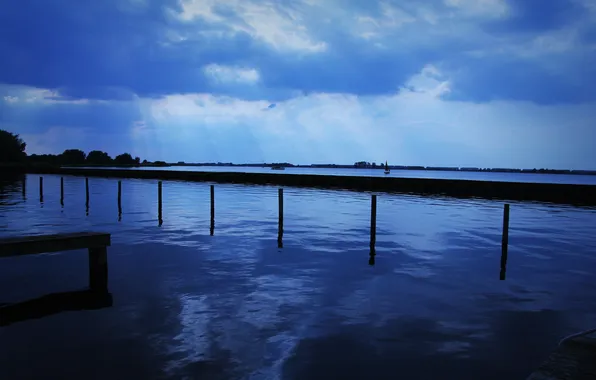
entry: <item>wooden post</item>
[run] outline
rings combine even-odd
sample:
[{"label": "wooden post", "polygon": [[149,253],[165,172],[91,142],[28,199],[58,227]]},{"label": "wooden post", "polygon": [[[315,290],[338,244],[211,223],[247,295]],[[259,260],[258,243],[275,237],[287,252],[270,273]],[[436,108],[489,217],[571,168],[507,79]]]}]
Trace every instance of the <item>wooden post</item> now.
[{"label": "wooden post", "polygon": [[210,185],[210,235],[213,236],[214,234],[215,212],[215,204],[214,189],[214,185]]},{"label": "wooden post", "polygon": [[63,207],[64,203],[64,181],[63,177],[61,177],[60,182],[60,203]]},{"label": "wooden post", "polygon": [[371,204],[370,239],[370,255],[375,255],[376,233],[376,225],[377,203],[377,195],[373,193],[371,200]]},{"label": "wooden post", "polygon": [[159,181],[158,184],[158,220],[160,226],[163,222],[162,215],[162,181]]},{"label": "wooden post", "polygon": [[108,288],[108,274],[107,251],[107,247],[96,248],[88,248],[89,260],[89,286],[92,292],[107,292]]},{"label": "wooden post", "polygon": [[279,211],[278,216],[278,246],[283,246],[283,220],[284,216],[283,211],[283,188],[279,188],[278,191],[278,207]]},{"label": "wooden post", "polygon": [[26,176],[27,175],[23,176],[22,185],[22,193],[23,199],[26,199]]},{"label": "wooden post", "polygon": [[118,182],[118,200],[117,198],[118,206],[118,213],[121,214],[122,212],[121,200],[122,188],[122,184],[120,179]]},{"label": "wooden post", "polygon": [[40,176],[39,181],[39,186],[40,198],[40,202],[43,202],[43,177]]},{"label": "wooden post", "polygon": [[505,203],[504,208],[503,222],[502,243],[501,268],[500,275],[500,280],[505,280],[506,268],[507,261],[508,255],[508,243],[509,221],[509,217],[510,205]]},{"label": "wooden post", "polygon": [[89,204],[89,182],[88,177],[85,178],[86,194],[86,205],[88,208]]}]

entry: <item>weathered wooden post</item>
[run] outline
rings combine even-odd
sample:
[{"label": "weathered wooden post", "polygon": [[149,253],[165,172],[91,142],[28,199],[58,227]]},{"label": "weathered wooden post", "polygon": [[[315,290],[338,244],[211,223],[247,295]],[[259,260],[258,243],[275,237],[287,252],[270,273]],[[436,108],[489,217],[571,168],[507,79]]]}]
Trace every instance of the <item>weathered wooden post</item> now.
[{"label": "weathered wooden post", "polygon": [[122,215],[121,196],[121,182],[119,179],[118,184],[118,193],[117,197],[118,209],[118,221],[119,223],[122,219]]},{"label": "weathered wooden post", "polygon": [[85,178],[86,194],[86,205],[88,208],[89,204],[89,181],[88,177]]},{"label": "weathered wooden post", "polygon": [[118,204],[118,211],[120,215],[122,212],[121,200],[122,190],[122,183],[120,179],[118,182],[118,196],[117,200]]},{"label": "weathered wooden post", "polygon": [[505,203],[504,208],[503,222],[502,243],[501,266],[500,276],[500,280],[505,280],[506,272],[506,267],[508,255],[508,243],[509,221],[509,217],[510,205]]},{"label": "weathered wooden post", "polygon": [[96,292],[107,292],[108,288],[108,274],[107,251],[107,247],[102,247],[88,248],[89,262],[89,286],[91,291]]},{"label": "weathered wooden post", "polygon": [[377,195],[373,193],[371,200],[371,204],[370,239],[370,256],[375,255],[376,233],[376,225],[377,203]]},{"label": "weathered wooden post", "polygon": [[163,222],[162,215],[162,181],[159,181],[158,184],[158,220],[160,227]]},{"label": "weathered wooden post", "polygon": [[278,215],[278,246],[282,247],[283,245],[283,220],[284,216],[283,211],[283,188],[279,188],[278,191],[278,210],[279,208]]},{"label": "weathered wooden post", "polygon": [[213,236],[214,234],[215,214],[215,204],[214,189],[214,185],[210,185],[210,235]]},{"label": "weathered wooden post", "polygon": [[61,177],[60,182],[60,203],[63,207],[64,203],[64,181],[63,177]]},{"label": "weathered wooden post", "polygon": [[40,202],[43,202],[43,177],[40,176],[39,181],[39,188],[40,198]]}]

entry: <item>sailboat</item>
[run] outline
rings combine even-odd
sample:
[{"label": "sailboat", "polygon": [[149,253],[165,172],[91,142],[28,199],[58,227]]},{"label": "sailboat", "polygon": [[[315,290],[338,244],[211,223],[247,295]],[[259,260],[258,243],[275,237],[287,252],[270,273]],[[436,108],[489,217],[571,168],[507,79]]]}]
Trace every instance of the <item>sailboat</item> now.
[{"label": "sailboat", "polygon": [[384,174],[390,174],[390,170],[388,165],[386,160],[384,171]]}]

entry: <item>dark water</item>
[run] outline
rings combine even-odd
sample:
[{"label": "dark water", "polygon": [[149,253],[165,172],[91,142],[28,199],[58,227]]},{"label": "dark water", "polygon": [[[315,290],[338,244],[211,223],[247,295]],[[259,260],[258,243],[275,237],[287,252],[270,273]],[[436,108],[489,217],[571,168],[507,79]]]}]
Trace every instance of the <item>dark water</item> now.
[{"label": "dark water", "polygon": [[[39,202],[38,177],[28,176],[25,201],[19,182],[3,182],[0,209],[0,236],[87,230],[112,232],[109,254],[109,284],[114,306],[90,311],[71,311],[0,327],[0,379],[40,378],[49,379],[154,379],[158,378],[219,379],[525,379],[565,335],[594,327],[596,315],[596,210],[515,202],[511,206],[510,247],[506,281],[499,281],[502,204],[498,202],[379,194],[378,200],[377,251],[375,266],[369,266],[370,194],[285,188],[285,247],[277,248],[277,188],[216,184],[216,220],[214,236],[209,236],[209,186],[203,183],[163,182],[163,226],[157,223],[157,186],[155,181],[123,180],[122,219],[118,221],[117,180],[92,178],[88,216],[85,207],[84,178],[65,177],[65,207],[60,207],[59,177],[44,176],[44,203]],[[80,290],[87,286],[87,254],[81,250],[62,253],[0,259],[0,303],[18,303],[50,293]]]},{"label": "dark water", "polygon": [[556,174],[530,173],[473,172],[463,171],[412,170],[391,170],[390,174],[385,175],[383,169],[330,168],[289,167],[284,170],[273,170],[268,167],[251,167],[201,166],[173,166],[167,167],[109,168],[116,170],[120,169],[147,170],[195,171],[206,172],[235,172],[281,174],[303,174],[326,175],[381,177],[416,178],[473,180],[486,181],[549,183],[576,184],[596,185],[596,175]]}]

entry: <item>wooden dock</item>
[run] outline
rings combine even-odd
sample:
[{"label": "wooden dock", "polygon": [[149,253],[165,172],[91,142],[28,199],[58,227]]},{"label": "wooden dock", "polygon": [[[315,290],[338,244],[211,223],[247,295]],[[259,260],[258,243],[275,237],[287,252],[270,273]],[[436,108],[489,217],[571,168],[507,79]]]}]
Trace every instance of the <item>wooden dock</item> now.
[{"label": "wooden dock", "polygon": [[360,191],[399,193],[426,195],[435,195],[467,198],[472,197],[477,198],[526,201],[538,201],[577,205],[596,205],[596,185],[582,185],[554,183],[511,182],[443,179],[357,176],[272,173],[216,172],[157,170],[142,170],[91,168],[30,167],[26,171],[27,173],[82,176],[86,177],[129,178],[161,180],[174,180],[244,184],[286,186],[317,188],[330,188]]},{"label": "wooden dock", "polygon": [[596,334],[591,334],[593,335],[574,338],[563,342],[548,358],[527,380],[596,380]]},{"label": "wooden dock", "polygon": [[107,292],[108,269],[107,256],[107,247],[111,245],[111,236],[109,233],[91,232],[81,232],[79,233],[73,233],[49,235],[37,235],[0,239],[0,257],[20,256],[62,251],[73,250],[87,249],[89,258],[89,287],[91,291]]}]

